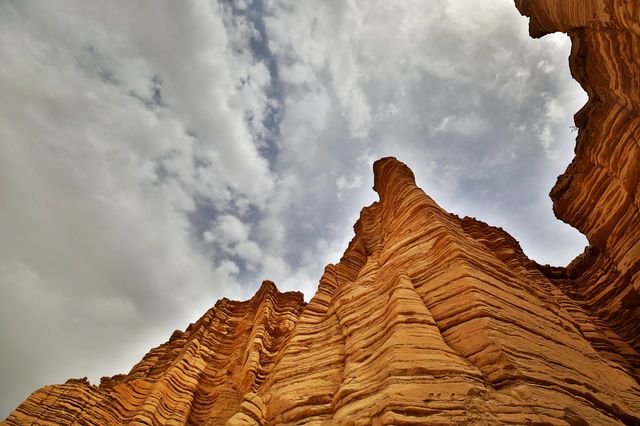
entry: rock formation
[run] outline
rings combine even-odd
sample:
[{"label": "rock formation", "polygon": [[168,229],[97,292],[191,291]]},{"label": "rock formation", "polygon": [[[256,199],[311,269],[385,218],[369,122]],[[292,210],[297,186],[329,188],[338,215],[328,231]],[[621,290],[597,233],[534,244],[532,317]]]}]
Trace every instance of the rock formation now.
[{"label": "rock formation", "polygon": [[575,116],[576,126],[580,129],[576,142],[576,156],[564,174],[560,176],[551,193],[556,216],[575,227],[588,237],[590,248],[558,276],[563,280],[568,278],[572,281],[566,290],[608,323],[638,351],[640,347],[640,92],[640,2],[625,0],[576,0],[566,1],[544,0],[517,0],[517,5],[522,13],[531,17],[530,32],[535,38],[557,30],[568,33],[572,41],[572,50],[569,61],[572,74],[589,96],[589,101]]},{"label": "rock formation", "polygon": [[176,331],[168,342],[150,351],[128,374],[105,379],[96,387],[81,379],[38,389],[10,415],[5,424],[196,424],[200,425],[313,424],[640,424],[640,177],[639,116],[640,3],[634,0],[518,0],[519,11],[531,17],[531,34],[536,37],[554,31],[568,32],[573,42],[570,64],[573,74],[590,96],[588,104],[575,116],[579,132],[574,160],[551,192],[557,217],[579,228],[588,238],[591,246],[565,269],[540,266],[526,257],[516,241],[501,229],[447,213],[415,185],[413,174],[403,163],[388,157],[374,164],[374,188],[381,200],[362,210],[353,238],[339,264],[327,266],[314,298],[306,305],[300,293],[279,293],[272,282],[266,282],[249,302],[223,300],[183,332]]}]

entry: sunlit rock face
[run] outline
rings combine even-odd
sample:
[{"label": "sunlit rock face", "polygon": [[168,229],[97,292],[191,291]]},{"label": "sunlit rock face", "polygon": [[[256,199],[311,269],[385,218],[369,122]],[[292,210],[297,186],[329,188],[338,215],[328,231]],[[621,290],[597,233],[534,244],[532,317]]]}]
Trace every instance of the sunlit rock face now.
[{"label": "sunlit rock face", "polygon": [[[573,297],[582,300],[582,304],[609,324],[638,351],[640,347],[640,2],[625,0],[520,0],[515,3],[521,12],[531,17],[530,32],[535,37],[558,31],[569,33],[572,41],[572,50],[569,62],[572,74],[589,96],[589,101],[574,117],[579,130],[575,151],[577,155],[564,174],[560,176],[551,193],[557,217],[575,227],[587,236],[590,246],[586,253],[574,261],[560,278],[571,278],[570,283],[560,282]],[[632,366],[639,369],[640,363],[635,359]]]},{"label": "sunlit rock face", "polygon": [[200,319],[185,330],[174,332],[168,342],[150,351],[128,374],[102,379],[100,386],[90,386],[86,380],[70,380],[62,385],[44,387],[35,392],[8,417],[7,424],[84,424],[91,425],[114,424],[223,424],[227,419],[240,410],[243,399],[260,388],[266,377],[270,375],[276,357],[283,349],[305,305],[301,293],[279,293],[272,282],[265,281],[255,296],[250,301],[238,302],[222,299]]},{"label": "sunlit rock face", "polygon": [[340,424],[640,424],[640,235],[639,66],[640,2],[625,0],[525,0],[516,2],[520,10],[531,17],[531,34],[536,37],[552,31],[566,31],[572,38],[571,70],[590,96],[588,104],[575,116],[579,132],[574,160],[551,192],[557,216],[587,234],[591,246],[565,269],[540,266],[526,257],[517,242],[501,229],[447,213],[416,185],[412,171],[394,158],[381,159],[374,164],[374,188],[381,200],[362,210],[353,238],[338,265],[327,265],[316,294],[307,305],[299,293],[281,293],[267,280],[252,299],[243,303],[224,299],[183,332],[177,330],[166,343],[150,351],[128,374],[103,379],[98,387],[80,379],[38,389],[9,416],[6,424],[186,424],[209,425]]}]

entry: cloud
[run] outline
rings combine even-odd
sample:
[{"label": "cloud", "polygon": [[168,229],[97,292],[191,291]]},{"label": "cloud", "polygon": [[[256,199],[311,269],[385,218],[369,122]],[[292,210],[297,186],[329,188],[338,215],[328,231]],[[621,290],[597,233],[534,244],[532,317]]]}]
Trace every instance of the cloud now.
[{"label": "cloud", "polygon": [[218,217],[214,230],[205,234],[205,239],[209,241],[217,240],[221,244],[226,247],[236,243],[246,241],[248,236],[248,231],[247,226],[236,217],[232,215],[227,214]]},{"label": "cloud", "polygon": [[249,271],[255,271],[258,266],[262,264],[263,260],[263,254],[259,245],[250,239],[251,231],[250,225],[243,222],[237,217],[229,214],[223,214],[217,218],[210,229],[204,232],[204,241],[208,243],[212,243],[219,251],[238,258]]},{"label": "cloud", "polygon": [[[282,203],[288,207],[269,211],[268,223],[289,223],[278,231],[279,240],[312,242],[319,234],[334,240],[350,226],[343,218],[353,219],[353,212],[373,197],[366,185],[348,185],[347,176],[370,176],[370,164],[358,159],[395,155],[412,166],[422,187],[448,209],[478,217],[506,227],[522,242],[526,251],[536,259],[561,265],[579,252],[586,241],[553,217],[547,193],[572,156],[571,115],[586,99],[568,73],[569,40],[565,35],[553,35],[541,40],[529,39],[525,18],[520,17],[510,2],[355,2],[301,2],[274,1],[268,3],[267,33],[270,48],[280,67],[285,102],[280,129],[280,155],[273,166],[279,176],[292,175],[304,190],[289,189]],[[282,255],[295,265],[297,256],[294,250]],[[366,120],[355,120],[354,109]],[[282,245],[275,243],[273,249],[282,251]],[[322,107],[316,101],[321,95]]]},{"label": "cloud", "polygon": [[489,126],[485,121],[476,114],[472,113],[464,116],[451,115],[445,116],[439,124],[434,128],[433,132],[456,132],[468,136],[476,136],[488,130]]},{"label": "cloud", "polygon": [[[174,328],[185,326],[222,296],[238,297],[243,293],[237,281],[238,267],[230,260],[220,259],[215,264],[193,231],[192,218],[203,203],[215,204],[218,209],[234,208],[242,198],[258,205],[274,186],[267,160],[258,152],[259,129],[252,128],[245,116],[260,116],[268,107],[263,88],[270,78],[261,64],[231,48],[248,40],[219,5],[207,2],[148,4],[112,3],[108,6],[80,1],[43,5],[33,2],[0,4],[0,49],[4,52],[0,73],[0,90],[4,100],[0,106],[0,191],[4,205],[0,214],[0,270],[2,353],[0,361],[4,414],[39,385],[64,381],[69,376],[89,375],[93,379],[127,369],[151,347],[165,339]],[[256,256],[252,246],[241,248],[247,256]],[[234,40],[227,36],[228,28],[234,28]]]}]

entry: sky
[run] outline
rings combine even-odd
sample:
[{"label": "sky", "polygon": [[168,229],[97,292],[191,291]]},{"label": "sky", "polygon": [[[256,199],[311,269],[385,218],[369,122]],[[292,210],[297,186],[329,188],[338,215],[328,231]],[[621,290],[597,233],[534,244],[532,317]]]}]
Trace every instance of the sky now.
[{"label": "sky", "polygon": [[0,297],[0,419],[38,387],[87,375],[94,384],[102,376],[126,372],[151,348],[200,317],[218,298],[247,299],[265,278],[275,281],[280,290],[302,290],[309,301],[326,264],[338,262],[351,237],[360,209],[374,201],[372,162],[381,157],[393,155],[413,168],[419,186],[448,211],[477,218],[503,228],[519,240],[526,254],[540,263],[564,265],[582,251],[587,242],[576,230],[554,218],[548,192],[574,156],[573,115],[587,99],[568,71],[569,38],[559,33],[535,41],[528,36],[527,19],[519,15],[511,0],[277,0],[109,1],[65,0],[53,2],[0,0]]}]

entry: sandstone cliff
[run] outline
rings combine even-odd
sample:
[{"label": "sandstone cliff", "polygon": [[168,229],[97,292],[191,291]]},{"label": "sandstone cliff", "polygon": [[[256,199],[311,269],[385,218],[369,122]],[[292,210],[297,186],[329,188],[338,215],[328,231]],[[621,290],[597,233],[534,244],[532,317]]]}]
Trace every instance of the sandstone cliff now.
[{"label": "sandstone cliff", "polygon": [[557,217],[575,227],[587,236],[591,247],[566,270],[562,278],[571,278],[570,292],[608,323],[636,349],[640,349],[640,93],[640,2],[624,0],[576,0],[564,2],[549,0],[518,0],[517,5],[521,12],[531,17],[530,32],[535,38],[554,31],[568,32],[572,41],[570,64],[572,74],[589,96],[589,101],[575,116],[576,126],[580,129],[576,143],[576,157],[564,174],[560,176],[551,193]]},{"label": "sandstone cliff", "polygon": [[265,282],[254,298],[244,303],[224,299],[183,332],[176,331],[168,342],[150,351],[128,374],[105,379],[96,387],[81,379],[37,390],[9,416],[5,424],[200,424],[204,425],[295,424],[640,424],[640,177],[639,116],[640,2],[625,0],[517,0],[519,10],[530,17],[533,37],[554,31],[566,31],[574,42],[570,60],[571,72],[589,94],[589,103],[575,116],[579,132],[574,160],[551,192],[557,216],[584,232],[591,246],[565,269],[539,266],[524,255],[517,242],[504,231],[475,220],[448,214],[415,185],[413,174],[403,163],[389,157],[374,164],[374,187],[381,200],[362,210],[353,238],[339,264],[327,266],[315,297],[306,305],[299,293],[279,293],[273,283]]}]

